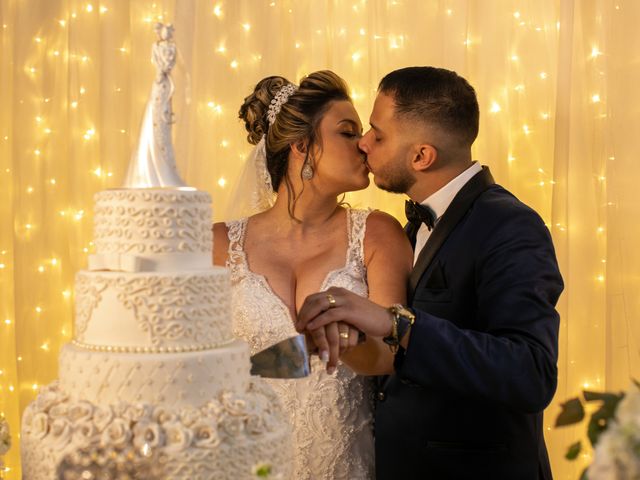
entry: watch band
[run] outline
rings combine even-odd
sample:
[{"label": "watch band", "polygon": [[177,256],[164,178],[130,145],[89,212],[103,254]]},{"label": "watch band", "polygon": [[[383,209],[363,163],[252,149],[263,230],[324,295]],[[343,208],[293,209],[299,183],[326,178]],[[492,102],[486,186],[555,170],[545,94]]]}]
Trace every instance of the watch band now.
[{"label": "watch band", "polygon": [[415,314],[408,308],[400,304],[395,304],[388,308],[389,312],[393,314],[391,334],[388,336],[383,338],[383,341],[388,344],[392,352],[396,354],[401,340],[404,337],[415,320]]}]

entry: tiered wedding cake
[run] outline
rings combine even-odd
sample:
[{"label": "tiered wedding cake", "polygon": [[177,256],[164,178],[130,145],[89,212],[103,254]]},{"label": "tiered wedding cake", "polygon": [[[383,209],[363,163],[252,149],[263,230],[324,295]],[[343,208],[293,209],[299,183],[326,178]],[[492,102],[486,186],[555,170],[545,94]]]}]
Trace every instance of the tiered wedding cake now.
[{"label": "tiered wedding cake", "polygon": [[[185,186],[177,173],[170,140],[170,108],[171,86],[168,74],[171,66],[156,78],[142,128],[141,141],[125,183],[128,188],[103,191],[95,194],[95,254],[89,257],[89,270],[77,273],[75,289],[76,316],[74,342],[63,347],[60,356],[60,380],[44,388],[24,413],[21,438],[24,479],[58,479],[61,461],[81,449],[94,449],[114,455],[153,456],[162,466],[162,479],[251,479],[253,466],[266,462],[287,479],[290,452],[289,432],[275,394],[258,377],[251,377],[248,345],[231,337],[230,284],[226,269],[211,266],[212,241],[210,195]],[[161,27],[161,40],[154,45],[154,64],[159,49],[171,46],[171,30]]]}]

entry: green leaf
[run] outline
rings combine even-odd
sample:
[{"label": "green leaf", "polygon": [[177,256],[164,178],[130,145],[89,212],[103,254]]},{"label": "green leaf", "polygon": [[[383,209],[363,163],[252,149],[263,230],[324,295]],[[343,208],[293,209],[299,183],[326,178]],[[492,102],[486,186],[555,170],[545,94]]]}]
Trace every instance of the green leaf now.
[{"label": "green leaf", "polygon": [[588,424],[587,434],[592,446],[595,446],[601,433],[606,430],[610,421],[613,419],[617,406],[624,396],[622,395],[612,395],[604,400],[600,408],[595,412],[593,414]]},{"label": "green leaf", "polygon": [[555,427],[570,425],[577,423],[583,420],[584,416],[584,409],[581,402],[578,398],[573,398],[564,403],[561,404],[561,411],[556,420]]},{"label": "green leaf", "polygon": [[618,401],[625,394],[619,393],[621,394],[616,394],[608,392],[602,392],[584,391],[583,393],[584,397],[587,402],[597,401],[612,402]]},{"label": "green leaf", "polygon": [[587,473],[588,467],[584,467],[586,468],[583,470],[579,480],[588,480],[588,476]]},{"label": "green leaf", "polygon": [[568,460],[575,460],[579,454],[581,450],[581,442],[579,441],[570,446],[568,449],[566,455],[565,453],[565,458]]}]

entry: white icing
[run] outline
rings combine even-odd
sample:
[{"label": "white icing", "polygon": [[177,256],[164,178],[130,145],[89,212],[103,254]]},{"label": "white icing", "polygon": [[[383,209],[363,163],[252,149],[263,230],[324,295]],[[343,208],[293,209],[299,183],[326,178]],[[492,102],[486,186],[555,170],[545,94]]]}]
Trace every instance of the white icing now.
[{"label": "white icing", "polygon": [[220,267],[211,267],[206,270],[188,272],[184,271],[179,274],[154,273],[93,272],[81,271],[76,275],[75,298],[76,303],[75,338],[79,343],[117,347],[142,347],[194,349],[201,345],[215,345],[228,343],[232,338],[228,271]]},{"label": "white icing", "polygon": [[60,388],[73,400],[81,399],[100,404],[116,403],[121,400],[178,408],[202,404],[223,390],[242,391],[248,387],[250,366],[247,343],[236,341],[227,347],[198,352],[147,354],[87,351],[74,345],[67,344],[62,347],[59,359]]},{"label": "white icing", "polygon": [[[128,254],[143,257],[149,256],[149,260],[157,259],[157,254],[190,254],[197,253],[209,255],[209,260],[205,265],[210,265],[210,255],[212,251],[212,233],[211,229],[212,215],[210,204],[211,198],[206,192],[169,189],[116,189],[99,192],[95,195],[94,230],[94,241],[97,254]],[[179,257],[169,256],[166,260],[175,268],[184,268]]]}]

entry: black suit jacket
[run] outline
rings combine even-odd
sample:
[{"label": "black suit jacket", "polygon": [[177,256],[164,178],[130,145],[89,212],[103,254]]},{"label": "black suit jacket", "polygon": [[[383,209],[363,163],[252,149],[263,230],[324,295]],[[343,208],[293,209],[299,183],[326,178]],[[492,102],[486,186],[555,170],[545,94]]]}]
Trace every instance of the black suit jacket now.
[{"label": "black suit jacket", "polygon": [[395,360],[396,373],[381,383],[376,410],[376,467],[378,480],[415,479],[551,479],[551,473],[543,435],[543,409],[550,403],[556,388],[559,315],[554,308],[563,286],[549,232],[538,215],[494,181],[485,166],[459,192],[434,229],[415,266],[410,281],[409,298],[417,317],[411,332],[407,350],[400,349]]}]

